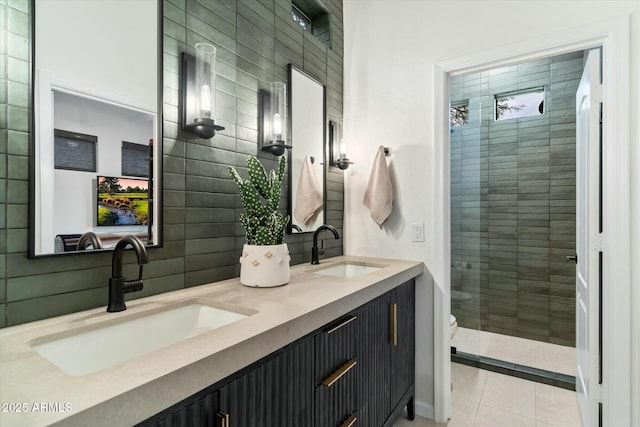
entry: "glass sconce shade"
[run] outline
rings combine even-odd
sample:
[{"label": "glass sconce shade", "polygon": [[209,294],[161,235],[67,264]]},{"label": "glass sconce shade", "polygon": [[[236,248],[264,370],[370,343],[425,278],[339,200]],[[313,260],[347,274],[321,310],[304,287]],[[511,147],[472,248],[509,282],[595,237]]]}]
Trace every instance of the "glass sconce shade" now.
[{"label": "glass sconce shade", "polygon": [[329,135],[330,135],[329,145],[330,157],[330,164],[337,167],[342,170],[347,169],[352,162],[348,159],[346,151],[346,143],[343,136],[343,121],[341,116],[336,120],[330,121],[329,125],[330,129]]},{"label": "glass sconce shade", "polygon": [[286,98],[286,85],[281,82],[270,83],[270,113],[272,121],[270,143],[283,143],[286,141],[287,123]]},{"label": "glass sconce shade", "polygon": [[215,81],[216,49],[213,45],[206,43],[199,43],[195,45],[196,51],[195,57],[184,52],[182,56],[181,90],[182,94],[182,129],[195,134],[202,138],[208,139],[214,136],[216,132],[225,128],[215,124]]},{"label": "glass sconce shade", "polygon": [[215,80],[216,76],[215,72],[216,48],[210,44],[204,43],[199,43],[195,45],[196,49],[196,96],[197,118],[204,118],[215,119],[214,115],[215,105]]},{"label": "glass sconce shade", "polygon": [[289,128],[287,109],[287,97],[286,84],[281,82],[272,82],[268,92],[264,90],[260,91],[262,112],[260,133],[262,134],[262,150],[270,152],[277,156],[284,154],[285,150],[292,147],[287,145]]}]

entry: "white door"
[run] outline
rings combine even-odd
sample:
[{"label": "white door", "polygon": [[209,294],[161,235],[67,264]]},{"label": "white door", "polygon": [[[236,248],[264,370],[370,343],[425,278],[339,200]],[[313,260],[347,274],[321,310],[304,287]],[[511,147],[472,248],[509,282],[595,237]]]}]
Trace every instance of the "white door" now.
[{"label": "white door", "polygon": [[576,97],[577,130],[576,147],[577,186],[576,203],[576,251],[577,257],[576,280],[576,336],[577,366],[576,389],[584,427],[598,427],[599,396],[601,377],[599,366],[600,362],[600,308],[600,215],[600,107],[602,99],[600,77],[600,51],[596,49],[589,52]]}]

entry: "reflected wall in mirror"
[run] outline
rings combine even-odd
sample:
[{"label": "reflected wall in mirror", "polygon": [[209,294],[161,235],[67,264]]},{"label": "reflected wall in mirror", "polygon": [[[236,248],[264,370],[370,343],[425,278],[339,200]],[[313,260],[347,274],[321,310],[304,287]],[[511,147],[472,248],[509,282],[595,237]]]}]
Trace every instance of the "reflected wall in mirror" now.
[{"label": "reflected wall in mirror", "polygon": [[288,68],[290,133],[292,147],[289,151],[289,183],[288,212],[291,219],[289,233],[314,231],[325,222],[326,203],[325,186],[325,176],[326,162],[325,158],[326,116],[326,90],[324,85],[316,79],[290,63]]},{"label": "reflected wall in mirror", "polygon": [[94,233],[101,245],[79,245],[82,251],[112,248],[120,237],[127,234],[135,234],[149,246],[161,245],[160,197],[161,191],[162,127],[162,55],[162,0],[111,0],[89,1],[65,0],[32,0],[34,42],[32,78],[34,83],[31,194],[30,257],[78,253],[78,242],[83,235]]}]

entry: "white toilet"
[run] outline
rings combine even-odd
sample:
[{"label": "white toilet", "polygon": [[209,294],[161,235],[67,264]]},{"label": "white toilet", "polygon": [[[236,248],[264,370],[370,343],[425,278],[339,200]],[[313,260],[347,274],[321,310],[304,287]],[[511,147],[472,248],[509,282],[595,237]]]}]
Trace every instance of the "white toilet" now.
[{"label": "white toilet", "polygon": [[456,334],[458,329],[456,318],[452,313],[450,316],[450,339],[452,340]]}]

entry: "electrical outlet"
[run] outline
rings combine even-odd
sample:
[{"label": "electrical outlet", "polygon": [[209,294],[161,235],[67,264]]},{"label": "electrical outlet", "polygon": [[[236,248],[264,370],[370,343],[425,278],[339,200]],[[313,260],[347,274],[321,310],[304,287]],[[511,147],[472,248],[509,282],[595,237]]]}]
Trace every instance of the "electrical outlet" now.
[{"label": "electrical outlet", "polygon": [[412,234],[412,241],[415,242],[423,242],[425,241],[424,230],[424,223],[413,223],[411,228]]}]

